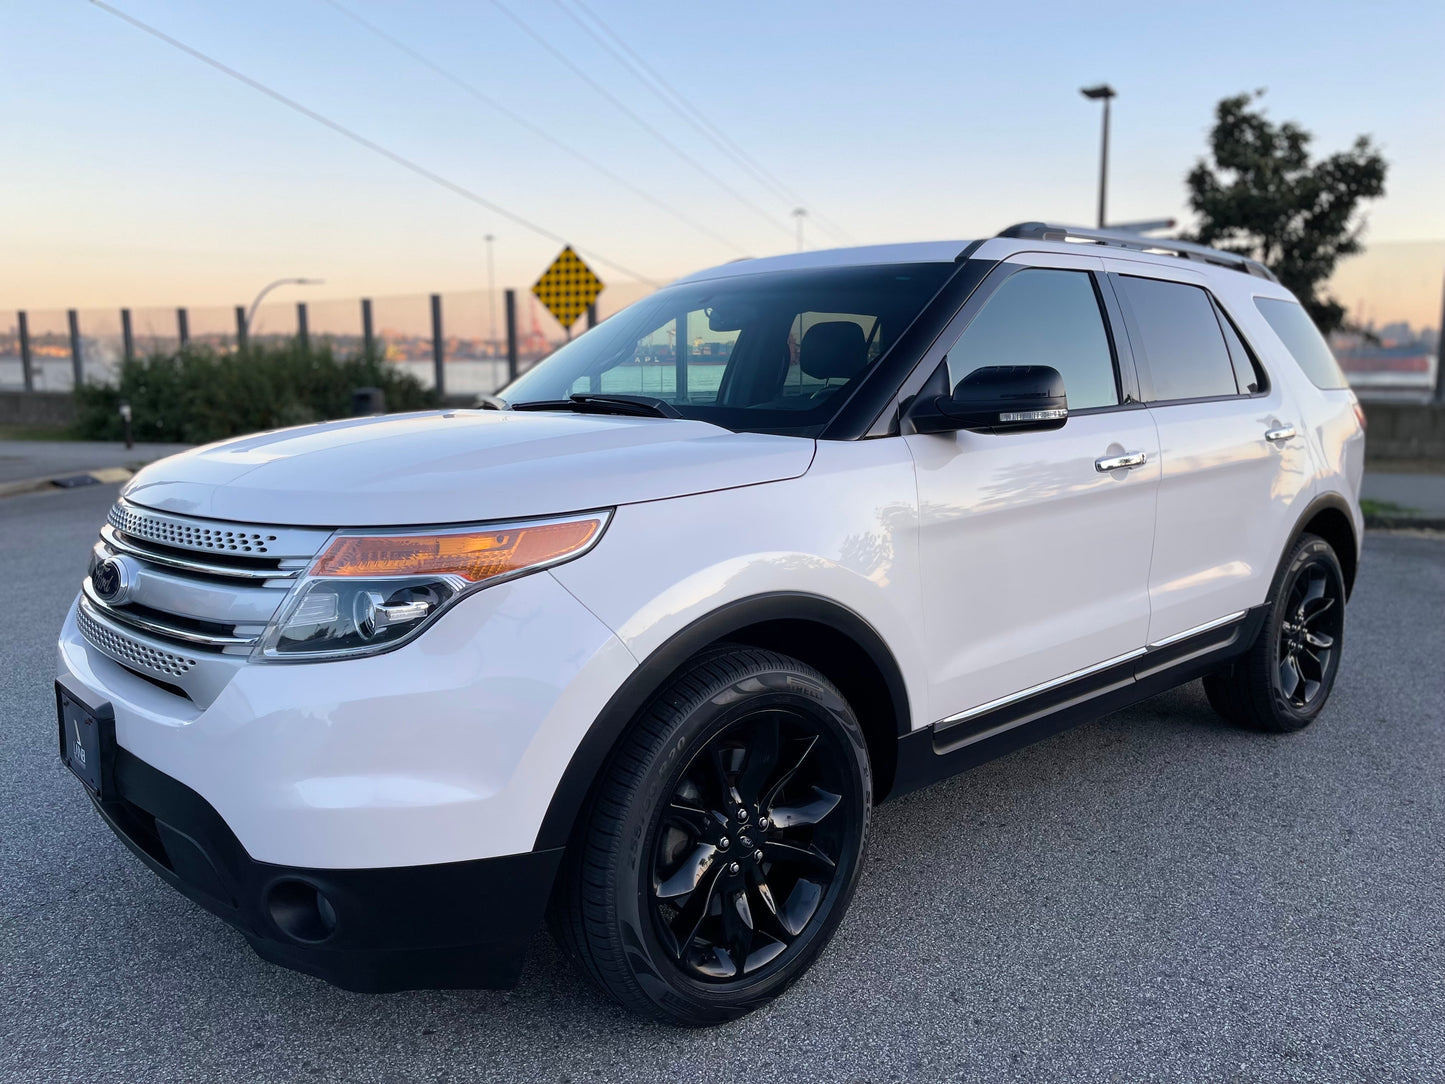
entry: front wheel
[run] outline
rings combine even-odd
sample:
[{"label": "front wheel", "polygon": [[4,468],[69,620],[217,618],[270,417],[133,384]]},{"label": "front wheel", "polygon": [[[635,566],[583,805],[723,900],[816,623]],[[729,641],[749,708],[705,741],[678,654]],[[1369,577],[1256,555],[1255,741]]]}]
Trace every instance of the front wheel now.
[{"label": "front wheel", "polygon": [[1330,695],[1338,670],[1344,638],[1345,585],[1340,563],[1332,547],[1318,536],[1303,534],[1278,572],[1272,588],[1270,611],[1253,646],[1235,662],[1204,679],[1204,688],[1214,710],[1228,721],[1267,731],[1284,732],[1302,729],[1316,718]]},{"label": "front wheel", "polygon": [[797,660],[769,651],[736,646],[709,651],[691,661],[643,711],[614,757],[569,852],[550,919],[558,940],[596,985],[625,1006],[674,1023],[698,1026],[731,1020],[777,996],[811,964],[842,918],[861,869],[872,796],[866,744],[857,720],[838,690],[821,674]]}]

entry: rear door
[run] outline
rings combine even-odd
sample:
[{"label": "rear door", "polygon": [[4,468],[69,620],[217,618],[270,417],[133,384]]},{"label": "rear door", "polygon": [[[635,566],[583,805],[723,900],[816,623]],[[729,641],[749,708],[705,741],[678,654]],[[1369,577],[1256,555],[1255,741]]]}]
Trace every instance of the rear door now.
[{"label": "rear door", "polygon": [[1208,286],[1208,280],[1197,272],[1120,259],[1107,259],[1110,280],[1123,313],[1139,375],[1141,393],[1157,423],[1162,467],[1152,566],[1149,579],[1151,645],[1222,620],[1264,602],[1294,517],[1311,492],[1311,469],[1299,419],[1281,383],[1272,381]]},{"label": "rear door", "polygon": [[[1148,581],[1159,468],[1157,438],[1151,414],[1136,401],[1132,371],[1110,335],[1100,259],[1089,256],[1025,254],[999,265],[945,334],[950,386],[983,365],[1038,364],[1056,367],[1064,378],[1071,416],[1062,428],[1049,432],[915,434],[904,437],[915,459],[919,496],[924,629],[936,719],[959,726],[1043,686],[1143,650],[1149,626]],[[1130,455],[1138,466],[1106,469],[1111,459]]]}]

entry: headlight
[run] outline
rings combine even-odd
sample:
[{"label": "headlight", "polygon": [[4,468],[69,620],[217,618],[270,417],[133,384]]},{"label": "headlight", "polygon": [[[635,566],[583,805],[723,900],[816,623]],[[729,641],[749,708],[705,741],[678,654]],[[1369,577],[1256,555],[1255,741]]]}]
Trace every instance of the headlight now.
[{"label": "headlight", "polygon": [[262,640],[261,655],[274,659],[310,659],[352,656],[387,650],[415,636],[456,600],[484,587],[578,557],[597,544],[611,512],[594,512],[571,517],[439,530],[339,531],[330,541],[282,605]]}]

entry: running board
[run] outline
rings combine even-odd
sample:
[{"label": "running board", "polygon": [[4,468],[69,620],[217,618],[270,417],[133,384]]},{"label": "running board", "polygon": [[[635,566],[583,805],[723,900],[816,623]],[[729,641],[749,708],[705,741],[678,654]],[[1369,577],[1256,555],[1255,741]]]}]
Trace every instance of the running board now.
[{"label": "running board", "polygon": [[1209,673],[1249,648],[1263,624],[1268,607],[1261,606],[1183,633],[1149,647],[982,706],[905,735],[899,740],[897,766],[890,797],[902,794],[986,762],[1064,730],[1088,722]]}]

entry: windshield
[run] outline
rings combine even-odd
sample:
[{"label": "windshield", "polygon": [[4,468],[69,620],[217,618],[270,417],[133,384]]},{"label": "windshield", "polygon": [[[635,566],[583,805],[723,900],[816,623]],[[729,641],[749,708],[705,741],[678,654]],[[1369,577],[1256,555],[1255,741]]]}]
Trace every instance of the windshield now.
[{"label": "windshield", "polygon": [[499,393],[509,405],[564,401],[574,394],[643,396],[670,404],[680,417],[707,421],[733,430],[814,435],[835,415],[850,390],[911,323],[955,268],[952,264],[928,263],[773,272],[671,286],[624,310],[548,357]]}]

